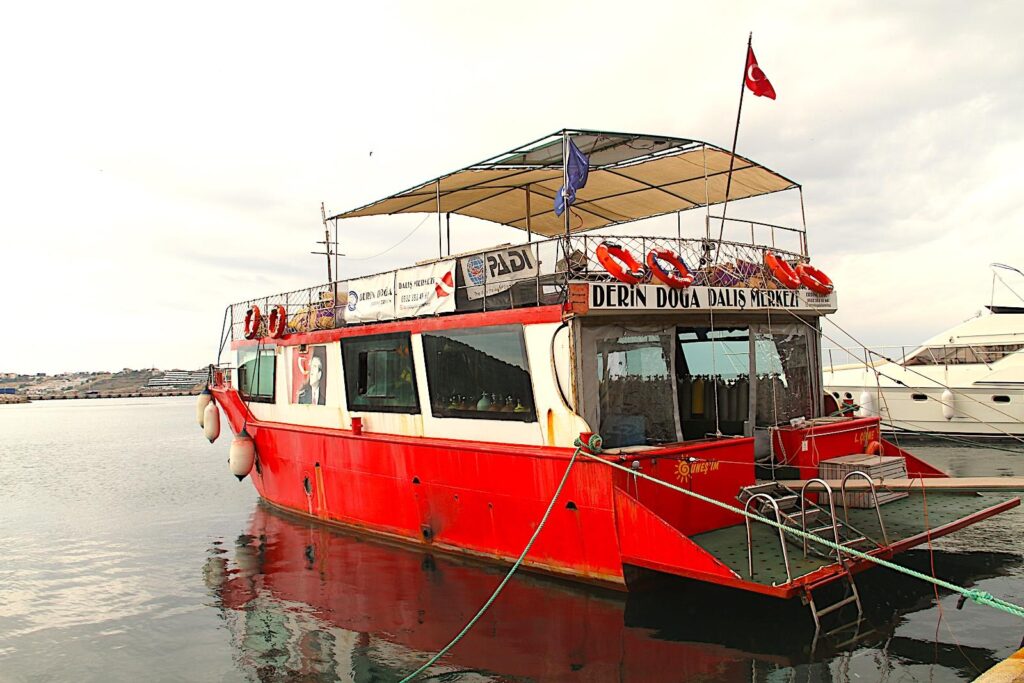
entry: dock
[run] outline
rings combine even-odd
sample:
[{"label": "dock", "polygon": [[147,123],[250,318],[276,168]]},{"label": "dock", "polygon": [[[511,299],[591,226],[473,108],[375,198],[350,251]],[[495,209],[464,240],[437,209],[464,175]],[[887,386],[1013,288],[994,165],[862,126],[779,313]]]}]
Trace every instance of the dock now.
[{"label": "dock", "polygon": [[1003,661],[988,670],[975,679],[975,683],[1024,683],[1024,648],[1022,648]]},{"label": "dock", "polygon": [[[1008,476],[1006,477],[949,477],[888,479],[878,478],[872,480],[876,489],[914,493],[938,491],[955,492],[965,492],[1024,491],[1024,476]],[[851,479],[846,484],[846,491],[851,492],[862,492],[870,490],[868,482],[864,478]],[[810,480],[780,480],[778,483],[791,489],[800,490]],[[819,483],[811,480],[806,490],[814,492],[824,491],[824,487]],[[842,480],[824,480],[833,491],[841,490]]]}]

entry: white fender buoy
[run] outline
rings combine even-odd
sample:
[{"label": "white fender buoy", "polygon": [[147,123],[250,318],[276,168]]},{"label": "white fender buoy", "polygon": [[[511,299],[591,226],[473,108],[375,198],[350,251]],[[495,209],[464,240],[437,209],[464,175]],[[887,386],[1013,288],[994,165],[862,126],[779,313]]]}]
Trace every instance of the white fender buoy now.
[{"label": "white fender buoy", "polygon": [[216,401],[212,401],[205,407],[203,417],[203,426],[204,434],[211,444],[219,437],[220,431],[220,425],[219,412]]},{"label": "white fender buoy", "polygon": [[229,466],[232,474],[240,481],[246,477],[253,467],[255,458],[255,446],[253,440],[244,428],[235,436],[232,441],[229,452]]},{"label": "white fender buoy", "polygon": [[952,420],[955,415],[956,411],[955,396],[949,389],[945,389],[941,396],[942,410],[943,417],[947,420]]},{"label": "white fender buoy", "polygon": [[197,422],[201,428],[204,426],[204,413],[207,406],[212,400],[212,395],[208,387],[204,387],[203,391],[197,396],[196,413]]},{"label": "white fender buoy", "polygon": [[860,417],[869,417],[877,415],[875,396],[872,392],[865,390],[860,394],[859,401],[860,408],[856,411],[856,415]]}]

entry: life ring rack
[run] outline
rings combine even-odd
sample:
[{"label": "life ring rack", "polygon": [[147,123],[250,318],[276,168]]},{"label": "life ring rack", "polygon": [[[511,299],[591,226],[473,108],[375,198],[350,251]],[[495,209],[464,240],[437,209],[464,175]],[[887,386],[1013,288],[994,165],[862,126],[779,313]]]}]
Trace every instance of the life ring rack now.
[{"label": "life ring rack", "polygon": [[[685,288],[691,286],[694,281],[694,277],[680,257],[669,249],[651,249],[646,256],[646,263],[648,270],[656,279],[673,288]],[[665,262],[671,265],[679,274],[672,273],[669,269],[663,268],[661,262]]]},{"label": "life ring rack", "polygon": [[262,319],[261,311],[257,305],[253,305],[246,311],[244,326],[244,337],[251,340],[257,336]]},{"label": "life ring rack", "polygon": [[795,271],[801,283],[810,290],[815,293],[826,297],[832,293],[834,286],[830,278],[819,269],[806,263],[797,264]]},{"label": "life ring rack", "polygon": [[788,289],[797,289],[801,286],[801,281],[795,270],[784,260],[780,258],[770,251],[765,251],[764,262],[774,278],[781,284]]},{"label": "life ring rack", "polygon": [[616,279],[624,283],[632,285],[639,284],[648,280],[649,274],[643,264],[639,263],[626,249],[615,243],[603,242],[597,246],[595,253],[596,258],[603,268]]},{"label": "life ring rack", "polygon": [[273,307],[270,312],[268,319],[268,333],[271,338],[279,338],[283,337],[286,329],[287,315],[285,307],[279,304]]}]

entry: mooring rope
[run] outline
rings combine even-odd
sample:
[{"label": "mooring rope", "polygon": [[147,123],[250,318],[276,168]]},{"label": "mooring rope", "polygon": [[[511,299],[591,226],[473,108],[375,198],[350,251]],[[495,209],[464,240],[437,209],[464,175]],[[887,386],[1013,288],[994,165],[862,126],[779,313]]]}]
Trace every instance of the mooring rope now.
[{"label": "mooring rope", "polygon": [[598,434],[592,434],[585,445],[578,437],[575,442],[576,449],[571,457],[560,482],[553,495],[536,529],[516,561],[491,595],[480,609],[454,638],[437,653],[415,671],[402,679],[400,683],[406,683],[414,679],[434,664],[462,639],[494,602],[517,570],[529,552],[547,521],[553,508],[567,481],[571,470],[577,458],[584,448],[597,452],[601,452],[602,440]]},{"label": "mooring rope", "polygon": [[800,538],[816,542],[838,552],[868,561],[960,594],[977,603],[990,606],[1020,618],[1024,618],[1024,608],[996,597],[985,591],[967,588],[918,572],[914,570],[836,543],[826,539],[734,507],[728,504],[655,478],[602,458],[594,454],[583,451],[584,456],[632,475],[637,476],[670,489],[773,527]]}]

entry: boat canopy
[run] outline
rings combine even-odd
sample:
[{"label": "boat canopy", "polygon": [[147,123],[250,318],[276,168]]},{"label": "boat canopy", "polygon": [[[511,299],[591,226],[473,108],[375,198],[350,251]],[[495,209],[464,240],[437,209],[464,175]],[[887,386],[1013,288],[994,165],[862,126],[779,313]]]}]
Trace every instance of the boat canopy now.
[{"label": "boat canopy", "polygon": [[[724,202],[731,155],[729,151],[703,141],[652,135],[602,132],[582,130],[562,130],[495,157],[439,177],[383,199],[331,217],[335,219],[406,213],[448,213],[473,217],[547,236],[565,234],[565,220],[553,212],[554,199],[563,184],[563,151],[567,137],[589,158],[590,170],[586,186],[578,192],[570,209],[569,232],[582,232]],[[736,154],[728,200],[754,197],[799,187],[797,183],[742,156]]]}]

